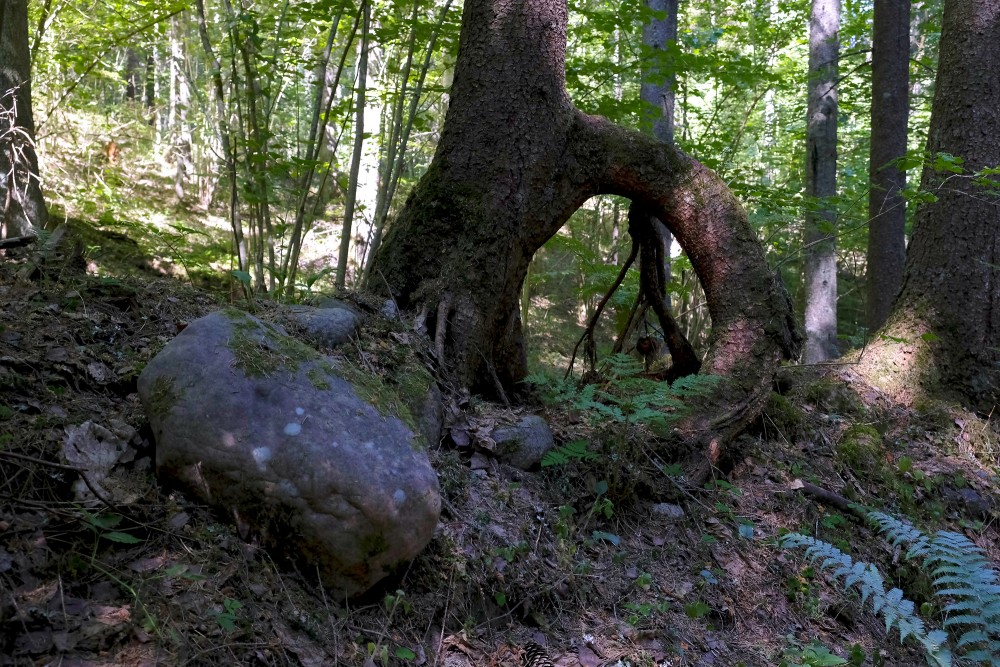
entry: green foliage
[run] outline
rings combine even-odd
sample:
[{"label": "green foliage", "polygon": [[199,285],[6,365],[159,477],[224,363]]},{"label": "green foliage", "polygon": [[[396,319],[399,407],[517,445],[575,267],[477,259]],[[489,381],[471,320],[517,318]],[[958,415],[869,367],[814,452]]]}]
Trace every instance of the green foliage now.
[{"label": "green foliage", "polygon": [[915,614],[913,602],[904,598],[901,590],[896,588],[886,591],[884,579],[875,566],[864,562],[854,562],[851,557],[830,544],[812,537],[794,533],[788,533],[780,538],[779,543],[785,549],[805,547],[807,559],[817,564],[824,570],[834,568],[832,578],[836,581],[842,579],[845,589],[855,587],[860,591],[862,607],[870,599],[873,612],[883,618],[887,632],[895,626],[899,630],[901,641],[911,636],[923,646],[931,664],[946,667],[952,664],[950,652],[943,646],[948,634],[940,630],[927,631],[923,620]]},{"label": "green foliage", "polygon": [[695,601],[684,606],[685,614],[690,618],[694,619],[701,618],[711,612],[711,607],[702,601]]},{"label": "green foliage", "polygon": [[[943,627],[957,633],[955,646],[962,652],[963,659],[977,664],[1000,665],[1000,579],[994,566],[986,559],[982,550],[962,534],[941,530],[930,537],[909,524],[883,512],[867,511],[867,518],[893,546],[909,546],[904,556],[910,560],[922,560],[931,578],[935,595],[945,601]],[[886,591],[882,576],[873,565],[857,562],[828,543],[792,532],[779,539],[783,548],[805,547],[807,559],[820,563],[821,570],[835,567],[833,580],[842,578],[845,588],[857,587],[861,593],[861,603],[871,599],[873,610],[884,618],[887,631],[895,625],[903,639],[910,635],[923,645],[932,664],[950,665],[950,651],[943,645],[948,633],[941,630],[927,631],[922,620],[915,615],[913,602],[905,599],[899,588]]]},{"label": "green foliage", "polygon": [[848,664],[848,661],[830,652],[829,648],[817,641],[813,641],[803,647],[796,644],[785,649],[782,660],[778,667],[793,667],[797,666],[808,667],[829,667]]},{"label": "green foliage", "polygon": [[228,633],[234,630],[242,608],[242,603],[235,599],[227,598],[223,602],[223,610],[217,613],[215,617],[218,624],[222,630]]},{"label": "green foliage", "polygon": [[82,514],[85,524],[100,537],[109,541],[121,544],[141,544],[143,540],[127,532],[116,530],[125,517],[117,513],[103,514],[93,514],[84,510]]},{"label": "green foliage", "polygon": [[594,461],[599,458],[597,453],[589,449],[589,442],[586,440],[575,440],[566,445],[555,448],[546,453],[541,462],[542,467],[560,466],[564,465],[573,460],[580,461]]},{"label": "green foliage", "polygon": [[[642,369],[639,361],[625,354],[616,354],[606,360],[601,372],[607,380],[601,384],[580,384],[571,380],[558,380],[543,374],[532,374],[524,380],[536,386],[547,400],[584,413],[592,423],[644,424],[660,434],[691,411],[691,406],[700,398],[709,395],[721,380],[720,376],[706,375],[693,375],[678,379],[671,384],[639,376]],[[583,458],[569,454],[564,458]],[[570,444],[574,447],[578,450],[579,445]]]},{"label": "green foliage", "polygon": [[905,558],[923,560],[932,580],[936,595],[948,601],[942,610],[947,617],[942,625],[952,631],[959,631],[956,646],[964,651],[964,659],[992,665],[1000,665],[1000,581],[996,570],[985,557],[982,550],[964,535],[948,531],[939,531],[932,536],[928,536],[912,526],[882,512],[870,511],[867,517],[894,546],[909,545]]}]

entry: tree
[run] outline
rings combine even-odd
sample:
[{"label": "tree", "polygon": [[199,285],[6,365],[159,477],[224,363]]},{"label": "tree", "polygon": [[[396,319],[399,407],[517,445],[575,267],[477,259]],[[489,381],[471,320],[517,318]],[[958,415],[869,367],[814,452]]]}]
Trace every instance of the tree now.
[{"label": "tree", "polygon": [[644,70],[640,96],[648,106],[644,109],[644,121],[651,129],[653,136],[666,144],[674,141],[675,78],[672,67],[665,67],[664,58],[677,39],[678,14],[678,0],[646,0],[646,5],[652,15],[643,26],[642,35],[644,48],[652,52],[652,56]]},{"label": "tree", "polygon": [[911,390],[919,383],[930,393],[958,393],[970,405],[989,414],[1000,399],[1000,231],[1000,186],[996,169],[1000,163],[1000,80],[995,73],[1000,70],[1000,4],[993,0],[945,0],[938,69],[928,141],[929,160],[923,172],[921,190],[932,194],[936,201],[921,206],[916,213],[901,292],[886,328],[886,342],[870,362],[868,376],[877,382],[894,382]]},{"label": "tree", "polygon": [[867,283],[866,318],[868,329],[875,332],[885,322],[902,282],[905,259],[905,173],[896,161],[905,155],[907,147],[910,33],[910,0],[886,0],[875,4],[872,46],[872,88],[869,209],[869,224],[866,279]]},{"label": "tree", "polygon": [[837,276],[835,234],[836,214],[832,201],[837,187],[837,83],[840,18],[840,0],[813,0],[809,39],[809,69],[806,141],[806,187],[810,208],[806,217],[805,246],[805,284],[806,292],[805,325],[807,337],[804,354],[805,363],[821,362],[838,356],[837,339]]},{"label": "tree", "polygon": [[712,341],[702,372],[729,377],[679,430],[684,444],[705,454],[693,471],[698,474],[722,455],[724,443],[760,412],[778,361],[796,355],[799,341],[786,292],[766,263],[760,244],[736,198],[713,172],[674,146],[576,110],[565,88],[566,0],[470,0],[466,1],[449,108],[434,160],[407,200],[374,260],[372,288],[390,291],[400,307],[418,312],[417,323],[431,333],[439,361],[460,385],[489,393],[510,393],[527,372],[517,300],[532,256],[591,195],[616,194],[628,197],[665,223],[689,256],[706,292],[713,323]]},{"label": "tree", "polygon": [[0,4],[0,193],[3,209],[2,225],[10,237],[32,236],[47,223],[48,215],[40,187],[38,161],[34,146],[34,123],[31,104],[30,60],[28,34],[27,0],[6,0]]}]

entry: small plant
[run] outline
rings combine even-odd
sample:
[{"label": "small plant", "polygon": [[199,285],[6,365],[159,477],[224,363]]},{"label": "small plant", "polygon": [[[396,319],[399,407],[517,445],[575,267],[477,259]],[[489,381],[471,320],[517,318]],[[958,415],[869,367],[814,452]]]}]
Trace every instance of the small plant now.
[{"label": "small plant", "polygon": [[[936,596],[944,599],[945,628],[960,631],[955,644],[967,662],[1000,666],[1000,577],[978,547],[962,534],[941,530],[930,537],[909,524],[883,512],[867,511],[867,519],[895,546],[909,545],[905,558],[922,560],[929,572]],[[873,611],[884,618],[887,631],[896,625],[903,641],[910,635],[923,645],[930,663],[936,665],[952,665],[951,652],[944,646],[948,636],[944,630],[926,631],[923,620],[914,613],[914,604],[903,597],[902,591],[896,588],[886,591],[883,578],[873,565],[855,561],[832,545],[798,533],[789,533],[779,540],[784,548],[805,547],[807,558],[820,564],[821,569],[836,568],[833,573],[834,580],[842,579],[846,588],[856,587],[861,591],[862,604],[871,599]],[[934,605],[923,605],[930,611]]]},{"label": "small plant", "polygon": [[657,600],[652,602],[630,603],[626,603],[623,607],[630,612],[625,619],[628,624],[634,627],[639,627],[644,621],[652,618],[657,615],[666,613],[670,608],[670,603],[666,600]]},{"label": "small plant", "polygon": [[786,648],[783,654],[780,667],[829,667],[848,664],[848,661],[834,654],[824,645],[816,641],[812,642],[804,647],[797,644],[789,636],[789,640],[793,642],[793,646]]},{"label": "small plant", "polygon": [[594,461],[598,459],[598,454],[589,449],[589,444],[587,440],[576,440],[567,444],[548,451],[543,457],[541,463],[541,467],[561,466],[565,465],[571,461]]},{"label": "small plant", "polygon": [[689,403],[711,392],[721,379],[717,376],[705,375],[692,375],[677,379],[671,384],[640,377],[641,366],[636,360],[625,354],[617,354],[608,358],[603,370],[608,380],[600,385],[588,384],[581,387],[571,381],[554,379],[542,374],[533,374],[524,380],[539,388],[548,401],[563,404],[582,412],[593,422],[611,422],[624,425],[642,423],[655,430],[664,430],[690,411]]},{"label": "small plant", "polygon": [[708,614],[712,610],[709,605],[702,601],[695,601],[684,606],[684,613],[690,618],[694,619],[701,618]]},{"label": "small plant", "polygon": [[93,514],[82,509],[82,514],[84,521],[88,528],[101,538],[114,542],[124,544],[137,544],[143,542],[140,538],[128,533],[119,530],[115,530],[120,524],[124,517],[118,513],[102,514]]},{"label": "small plant", "polygon": [[884,579],[875,566],[864,562],[854,562],[852,558],[829,543],[796,533],[790,533],[779,538],[782,548],[796,548],[805,547],[807,560],[818,563],[822,570],[835,568],[831,577],[836,581],[842,578],[845,589],[855,587],[860,590],[862,607],[870,600],[874,613],[884,618],[887,633],[894,625],[899,630],[901,641],[911,636],[922,645],[931,664],[946,667],[951,666],[951,656],[944,644],[948,634],[941,630],[927,631],[923,620],[915,614],[913,602],[903,597],[903,592],[897,588],[886,591]]},{"label": "small plant", "polygon": [[386,594],[383,599],[383,606],[390,617],[397,611],[407,614],[411,613],[413,608],[411,603],[406,596],[402,589],[397,589],[394,593]]},{"label": "small plant", "polygon": [[220,627],[226,632],[231,632],[235,629],[237,620],[239,615],[239,610],[243,607],[242,603],[237,600],[230,598],[226,598],[223,602],[223,611],[216,613],[216,621]]},{"label": "small plant", "polygon": [[1000,579],[997,572],[983,554],[982,550],[963,535],[948,531],[939,531],[931,538],[911,525],[882,512],[873,511],[868,513],[868,518],[893,545],[910,545],[905,555],[907,559],[921,558],[929,570],[936,595],[952,600],[942,608],[947,617],[943,624],[945,628],[962,630],[955,645],[964,651],[964,659],[994,665],[1000,664]]}]

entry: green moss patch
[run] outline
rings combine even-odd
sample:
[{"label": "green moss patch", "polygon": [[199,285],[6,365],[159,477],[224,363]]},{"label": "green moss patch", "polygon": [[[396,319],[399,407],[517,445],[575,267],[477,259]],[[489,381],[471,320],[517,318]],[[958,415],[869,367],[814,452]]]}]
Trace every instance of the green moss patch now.
[{"label": "green moss patch", "polygon": [[310,347],[279,331],[272,325],[251,318],[247,313],[228,307],[223,312],[233,323],[233,334],[229,341],[228,346],[235,358],[235,365],[249,377],[269,377],[282,370],[294,374],[304,362],[321,360],[321,355]]},{"label": "green moss patch", "polygon": [[150,395],[150,401],[146,407],[148,414],[156,414],[162,418],[167,415],[172,407],[180,399],[180,394],[175,387],[173,379],[162,376],[155,379]]}]

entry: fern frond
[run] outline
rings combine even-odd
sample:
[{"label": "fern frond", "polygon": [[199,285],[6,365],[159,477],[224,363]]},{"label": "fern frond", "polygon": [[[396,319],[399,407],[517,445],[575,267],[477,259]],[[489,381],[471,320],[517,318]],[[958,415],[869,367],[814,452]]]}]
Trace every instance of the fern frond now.
[{"label": "fern frond", "polygon": [[541,463],[541,467],[547,467],[565,465],[571,461],[593,461],[598,458],[598,454],[589,449],[589,444],[587,440],[575,440],[563,446],[555,448],[547,452],[543,457]]},{"label": "fern frond", "polygon": [[910,524],[884,513],[871,511],[867,517],[893,545],[910,545],[906,555],[908,559],[920,558],[924,560],[937,596],[949,600],[943,610],[947,616],[942,625],[947,628],[967,628],[958,638],[956,646],[967,650],[963,658],[975,662],[1000,666],[1000,579],[996,570],[986,558],[983,550],[963,534],[950,531],[940,531],[929,537]]},{"label": "fern frond", "polygon": [[905,598],[902,590],[896,588],[886,591],[883,575],[872,565],[862,562],[857,562],[834,546],[824,541],[797,533],[790,533],[780,537],[779,544],[784,548],[805,548],[805,556],[810,562],[819,563],[820,570],[827,570],[836,567],[831,578],[836,582],[842,578],[845,588],[857,588],[861,596],[862,608],[870,599],[872,611],[883,618],[887,634],[895,626],[899,632],[901,643],[911,636],[922,645],[931,664],[940,667],[951,667],[951,654],[943,644],[948,634],[938,630],[928,632],[923,619],[916,615],[913,602]]}]

